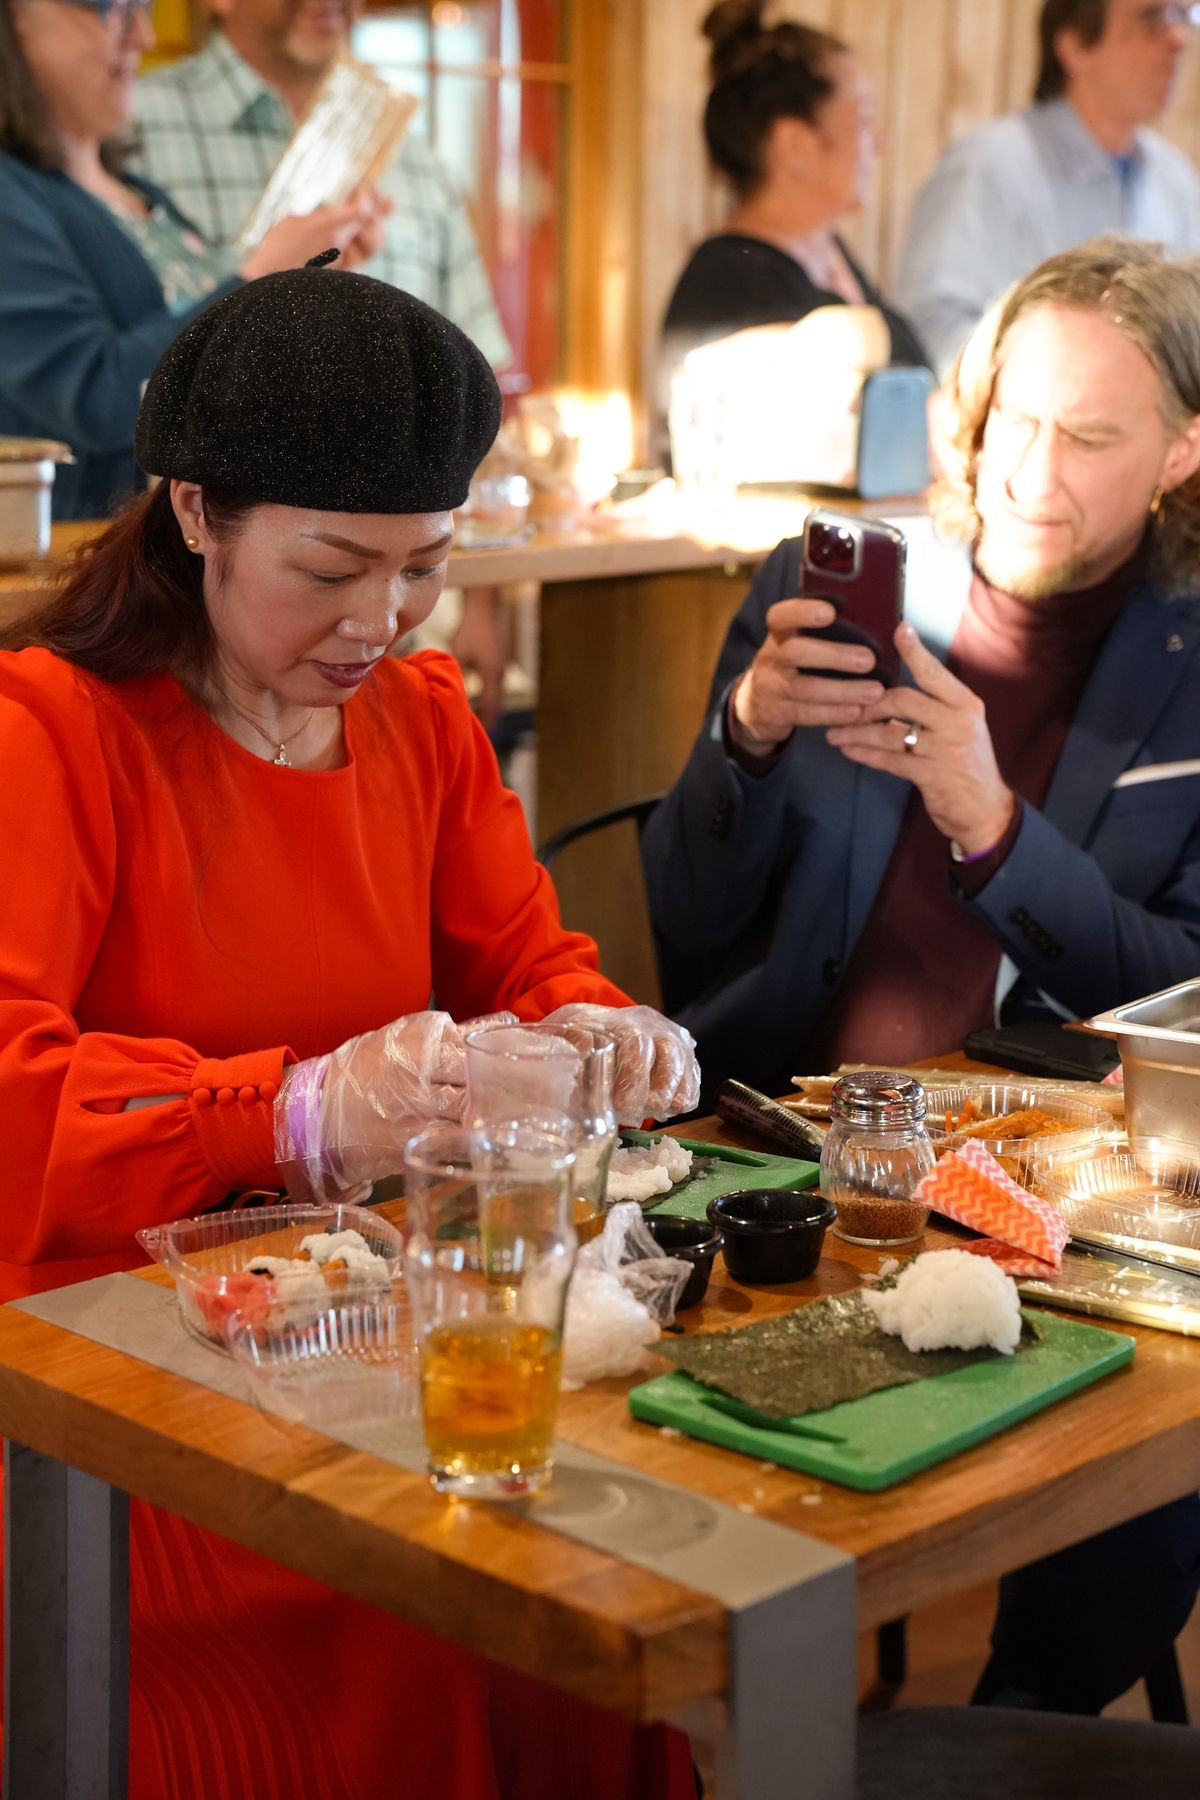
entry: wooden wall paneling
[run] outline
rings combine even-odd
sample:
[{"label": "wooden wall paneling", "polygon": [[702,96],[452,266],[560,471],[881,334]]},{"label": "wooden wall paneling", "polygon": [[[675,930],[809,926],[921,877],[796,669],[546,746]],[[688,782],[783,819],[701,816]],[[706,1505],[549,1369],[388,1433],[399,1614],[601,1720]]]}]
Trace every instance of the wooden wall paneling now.
[{"label": "wooden wall paneling", "polygon": [[960,0],[954,7],[947,47],[950,62],[947,107],[944,122],[945,141],[949,143],[1007,109],[1005,76],[1008,45],[1013,11],[1011,0],[972,0],[969,5]]},{"label": "wooden wall paneling", "polygon": [[892,6],[879,0],[841,0],[833,30],[860,55],[875,95],[878,122],[882,140],[882,152],[873,183],[869,205],[853,220],[848,222],[844,234],[872,276],[879,268],[888,204],[889,145],[891,124],[888,111],[888,76],[895,19]]},{"label": "wooden wall paneling", "polygon": [[[1041,12],[1042,0],[1010,0],[1010,15],[1006,91],[1002,96],[999,111],[1014,110],[1028,105],[1032,100],[1040,57],[1038,45],[1037,22]],[[973,0],[958,0],[959,5],[970,5]]]},{"label": "wooden wall paneling", "polygon": [[707,47],[698,28],[711,0],[650,0],[644,10],[644,94],[641,142],[645,198],[641,237],[642,293],[640,361],[649,378],[656,363],[659,327],[675,281],[695,244],[718,227],[729,203],[723,187],[710,172],[703,140],[702,115],[708,88]]},{"label": "wooden wall paneling", "polygon": [[886,179],[887,204],[874,269],[886,282],[891,276],[914,196],[946,140],[945,121],[949,104],[949,49],[954,0],[892,0],[895,19],[886,92],[887,144],[883,174]]}]

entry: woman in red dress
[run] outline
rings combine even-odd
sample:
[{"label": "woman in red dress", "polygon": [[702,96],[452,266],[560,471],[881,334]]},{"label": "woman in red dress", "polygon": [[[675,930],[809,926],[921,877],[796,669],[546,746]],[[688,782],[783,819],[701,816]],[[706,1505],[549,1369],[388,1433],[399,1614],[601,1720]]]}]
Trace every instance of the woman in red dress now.
[{"label": "woman in red dress", "polygon": [[[615,1029],[627,1109],[665,1115],[695,1102],[691,1041],[603,980],[590,941],[561,929],[554,896],[449,658],[432,652],[401,661],[385,653],[430,611],[443,583],[454,508],[496,428],[500,402],[486,361],[454,327],[400,291],[359,276],[309,269],[252,282],[199,317],[160,361],[139,420],[139,458],[164,481],[119,518],[0,658],[0,1125],[8,1167],[0,1236],[4,1298],[136,1263],[135,1228],[204,1211],[238,1189],[300,1182],[332,1192],[395,1170],[408,1132],[461,1106],[462,1020],[499,1009],[530,1019],[582,1005]],[[133,1506],[131,1792],[139,1800],[426,1800],[682,1800],[693,1793],[686,1742],[671,1732],[632,1730],[144,1504]]]}]

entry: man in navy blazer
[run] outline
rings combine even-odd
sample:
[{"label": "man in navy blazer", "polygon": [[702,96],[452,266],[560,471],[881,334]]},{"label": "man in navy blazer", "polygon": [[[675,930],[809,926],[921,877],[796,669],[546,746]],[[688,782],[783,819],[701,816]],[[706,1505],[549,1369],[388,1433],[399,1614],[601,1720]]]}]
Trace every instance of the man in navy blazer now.
[{"label": "man in navy blazer", "polygon": [[[855,1060],[889,1068],[957,1047],[968,1030],[998,1018],[1083,1016],[1200,974],[1200,261],[1169,262],[1151,247],[1106,238],[1051,259],[1009,292],[971,337],[943,396],[947,470],[937,509],[961,520],[960,548],[912,535],[904,622],[895,633],[905,679],[887,687],[867,650],[812,636],[834,613],[802,592],[798,540],[782,543],[757,577],[721,652],[707,720],[681,778],[647,825],[643,846],[652,914],[663,949],[668,1010],[695,1033],[707,1087],[730,1074],[777,1093],[795,1071]],[[1200,1501],[1193,1495],[1003,1580],[991,1661],[977,1699],[1096,1712],[1156,1665],[1188,1617],[1200,1583]]]},{"label": "man in navy blazer", "polygon": [[[991,748],[988,717],[972,690],[943,667],[972,603],[970,549],[910,532],[905,626],[897,636],[909,678],[892,691],[870,676],[870,655],[804,635],[826,612],[799,596],[801,540],[785,540],[764,564],[729,631],[712,685],[708,717],[681,777],[645,828],[644,852],[653,923],[664,947],[671,1011],[697,1035],[707,1090],[730,1074],[776,1093],[809,1061],[808,1046],[835,1033],[843,986],[891,863],[915,787],[941,842],[936,882],[976,924],[997,965],[983,1014],[961,1021],[966,1028],[1032,1017],[1082,1017],[1200,973],[1200,331],[1200,270],[1109,239],[1043,264],[979,330],[949,396],[967,464],[961,486],[976,527],[975,566],[1051,610],[1067,600],[1057,581],[1121,604],[1093,656],[1040,803],[1013,791]],[[1107,287],[1134,281],[1156,314],[1186,304],[1192,316],[1175,326],[1190,355],[1187,392],[1168,391],[1144,350],[1111,315],[1120,302],[1056,304],[1055,287]],[[893,977],[867,1034],[866,1059],[885,1056],[894,1010],[922,1007],[924,969]],[[1079,392],[1084,332],[1109,394]],[[931,1056],[963,1041],[958,1035],[905,1046]],[[1009,682],[1005,704],[1023,705],[1021,683]],[[1063,417],[1032,417],[1058,398]]]}]

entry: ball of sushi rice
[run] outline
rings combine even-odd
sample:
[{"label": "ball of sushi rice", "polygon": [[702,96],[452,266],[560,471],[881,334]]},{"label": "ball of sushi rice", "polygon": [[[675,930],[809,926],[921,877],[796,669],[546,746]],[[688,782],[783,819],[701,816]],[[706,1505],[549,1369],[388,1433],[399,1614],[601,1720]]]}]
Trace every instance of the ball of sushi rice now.
[{"label": "ball of sushi rice", "polygon": [[667,1194],[675,1184],[685,1179],[691,1170],[692,1153],[667,1136],[648,1146],[617,1146],[612,1155],[607,1179],[606,1198],[610,1205],[620,1201],[644,1201],[658,1194]]},{"label": "ball of sushi rice", "polygon": [[898,1335],[910,1351],[950,1348],[969,1349],[990,1347],[1009,1355],[1015,1351],[1022,1332],[1019,1299],[1015,1282],[988,1258],[957,1249],[923,1253],[905,1266],[893,1286],[883,1289],[863,1288],[862,1297],[888,1335]]}]

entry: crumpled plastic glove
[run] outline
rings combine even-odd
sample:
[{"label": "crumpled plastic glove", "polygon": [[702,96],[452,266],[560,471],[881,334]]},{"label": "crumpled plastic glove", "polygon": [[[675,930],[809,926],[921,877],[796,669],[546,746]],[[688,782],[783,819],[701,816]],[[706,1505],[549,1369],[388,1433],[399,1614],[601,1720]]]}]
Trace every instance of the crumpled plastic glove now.
[{"label": "crumpled plastic glove", "polygon": [[457,1024],[447,1013],[430,1011],[401,1017],[386,1026],[347,1041],[331,1053],[295,1064],[288,1070],[274,1105],[275,1160],[294,1198],[335,1198],[400,1170],[405,1142],[425,1125],[435,1121],[457,1122],[463,1117],[465,1100],[465,1037],[470,1031],[491,1024],[515,1024],[517,1016],[503,1012]]},{"label": "crumpled plastic glove", "polygon": [[699,1102],[700,1076],[693,1035],[652,1008],[640,1005],[620,1008],[580,1002],[562,1005],[540,1022],[545,1026],[567,1028],[574,1026],[606,1032],[615,1040],[614,1106],[619,1124],[638,1125],[646,1117],[663,1120],[692,1110]]},{"label": "crumpled plastic glove", "polygon": [[562,1386],[571,1390],[603,1377],[631,1375],[643,1365],[645,1348],[659,1340],[662,1328],[673,1321],[676,1304],[690,1276],[690,1266],[675,1257],[665,1255],[645,1225],[641,1208],[635,1201],[613,1205],[606,1214],[602,1232],[579,1251],[568,1292],[563,1345]]}]

